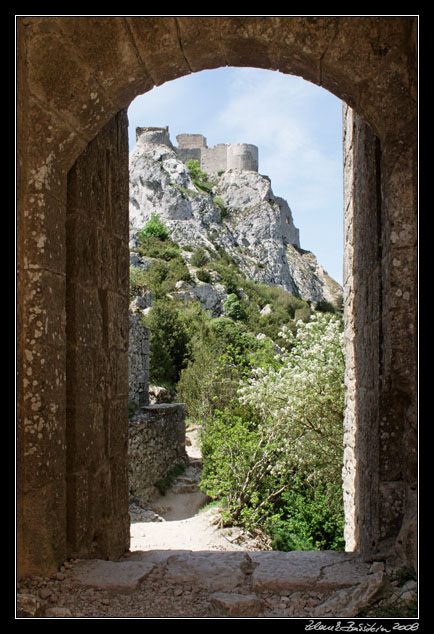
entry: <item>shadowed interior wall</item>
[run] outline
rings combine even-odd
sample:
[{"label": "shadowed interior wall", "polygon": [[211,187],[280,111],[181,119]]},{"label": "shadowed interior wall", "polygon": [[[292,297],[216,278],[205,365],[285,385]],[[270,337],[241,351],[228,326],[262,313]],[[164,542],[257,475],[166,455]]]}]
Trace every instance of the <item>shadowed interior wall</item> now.
[{"label": "shadowed interior wall", "polygon": [[67,341],[67,409],[66,432],[67,535],[68,555],[105,558],[122,554],[129,546],[127,447],[128,443],[128,353],[129,321],[128,313],[129,271],[128,229],[128,124],[126,112],[121,110],[101,131],[81,155],[69,173],[67,191],[66,327]]}]

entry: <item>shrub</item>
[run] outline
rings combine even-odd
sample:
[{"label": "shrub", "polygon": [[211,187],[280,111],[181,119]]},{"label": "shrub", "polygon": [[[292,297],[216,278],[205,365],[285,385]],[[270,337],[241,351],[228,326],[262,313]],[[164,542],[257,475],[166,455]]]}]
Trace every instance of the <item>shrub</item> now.
[{"label": "shrub", "polygon": [[273,517],[273,521],[269,525],[269,531],[272,537],[272,549],[285,551],[294,550],[344,550],[344,516],[342,502],[342,487],[340,482],[309,482],[308,477],[303,478],[298,473],[292,480],[290,488],[282,493],[279,505],[278,517]]},{"label": "shrub", "polygon": [[234,320],[243,320],[246,316],[246,312],[239,299],[235,293],[231,293],[224,301],[224,313],[229,317]]},{"label": "shrub", "polygon": [[[287,353],[281,355],[278,368],[267,361],[242,374],[236,396],[207,421],[203,431],[204,463],[203,488],[210,496],[225,497],[228,506],[227,521],[248,526],[259,525],[272,536],[274,547],[284,550],[295,549],[343,549],[343,509],[341,485],[344,391],[344,366],[342,320],[330,314],[316,313],[309,323],[299,322],[295,335],[290,331],[281,334],[289,340]],[[227,355],[227,365],[234,366],[234,356]]]},{"label": "shrub", "polygon": [[210,272],[205,269],[199,269],[196,273],[197,278],[201,281],[207,283],[209,283],[211,281],[211,277]]},{"label": "shrub", "polygon": [[168,265],[161,261],[155,260],[146,272],[146,278],[154,299],[158,299],[164,296],[167,292],[163,286],[164,282],[168,276]]},{"label": "shrub", "polygon": [[228,214],[228,210],[223,199],[219,196],[215,196],[213,199],[214,204],[219,208],[221,216],[221,218],[225,218]]},{"label": "shrub", "polygon": [[337,312],[337,308],[330,302],[324,299],[320,301],[316,304],[315,309],[316,310],[320,312],[326,312],[335,313]]},{"label": "shrub", "polygon": [[189,270],[182,258],[177,258],[170,261],[168,268],[168,279],[176,281],[184,280],[185,281],[191,281],[191,276]]},{"label": "shrub", "polygon": [[305,307],[297,309],[295,311],[294,319],[297,321],[301,320],[302,321],[306,323],[309,321],[311,315],[311,311],[309,307],[310,306],[305,306]]},{"label": "shrub", "polygon": [[237,294],[239,288],[241,284],[242,279],[233,265],[230,265],[218,263],[215,267],[216,271],[220,278],[222,283],[226,287],[228,294]]},{"label": "shrub", "polygon": [[193,252],[190,260],[190,264],[195,267],[199,268],[206,265],[209,261],[209,258],[205,249],[201,247],[197,247]]},{"label": "shrub", "polygon": [[131,418],[134,414],[137,409],[138,409],[139,405],[137,402],[133,401],[129,401],[128,404],[128,417]]},{"label": "shrub", "polygon": [[187,169],[189,169],[191,178],[193,182],[197,189],[210,193],[212,189],[212,184],[208,182],[208,175],[200,169],[199,162],[196,160],[190,160],[186,162]]},{"label": "shrub", "polygon": [[143,233],[139,232],[138,236],[138,246],[137,250],[140,255],[154,258],[163,259],[167,261],[180,256],[180,249],[176,243],[168,239],[163,239],[153,236],[145,236]]},{"label": "shrub", "polygon": [[328,313],[315,313],[309,323],[299,322],[296,334],[284,333],[290,343],[290,351],[282,356],[283,368],[277,371],[270,368],[260,371],[239,389],[241,401],[257,405],[265,421],[279,420],[284,427],[284,437],[289,444],[292,464],[304,473],[322,471],[330,481],[340,480],[342,456],[343,418],[345,390],[344,375],[343,325],[341,319]]},{"label": "shrub", "polygon": [[160,219],[159,215],[156,213],[152,213],[150,218],[143,229],[139,232],[138,237],[142,236],[145,237],[154,237],[163,240],[167,239],[169,235],[169,230]]},{"label": "shrub", "polygon": [[138,295],[146,289],[148,285],[148,280],[146,272],[138,267],[130,266],[130,277],[129,281],[130,287],[130,297],[131,299]]}]

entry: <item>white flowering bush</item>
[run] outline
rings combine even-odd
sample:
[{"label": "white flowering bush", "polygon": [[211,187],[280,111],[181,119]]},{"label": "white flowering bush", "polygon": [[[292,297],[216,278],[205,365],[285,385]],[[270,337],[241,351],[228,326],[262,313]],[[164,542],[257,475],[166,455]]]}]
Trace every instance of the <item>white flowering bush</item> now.
[{"label": "white flowering bush", "polygon": [[280,334],[287,339],[290,351],[281,356],[282,367],[277,370],[272,368],[259,368],[238,392],[241,402],[253,404],[260,414],[264,425],[273,429],[277,424],[280,430],[282,447],[285,455],[285,467],[289,463],[295,468],[314,474],[318,472],[327,472],[334,476],[341,471],[344,399],[345,394],[344,377],[345,362],[343,342],[343,327],[341,318],[327,313],[314,313],[308,323],[299,321],[295,335],[289,330]]},{"label": "white flowering bush", "polygon": [[228,522],[260,526],[270,533],[279,550],[329,548],[343,548],[343,522],[341,477],[343,446],[344,374],[343,324],[341,317],[325,313],[314,313],[308,323],[298,321],[295,335],[290,331],[280,333],[287,341],[287,351],[279,357],[280,366],[257,367],[238,389],[239,415],[235,416],[233,407],[217,413],[205,428],[203,437],[204,459],[203,488],[213,497],[226,499]]}]

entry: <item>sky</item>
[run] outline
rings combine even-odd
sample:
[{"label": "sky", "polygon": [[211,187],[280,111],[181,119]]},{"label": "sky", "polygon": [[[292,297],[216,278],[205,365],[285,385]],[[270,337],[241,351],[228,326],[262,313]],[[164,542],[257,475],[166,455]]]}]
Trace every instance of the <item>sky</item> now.
[{"label": "sky", "polygon": [[300,230],[300,247],[314,253],[319,263],[338,283],[342,284],[343,235],[342,166],[342,102],[329,92],[301,78],[263,69],[226,67],[192,74],[166,83],[135,99],[128,109],[130,152],[135,146],[135,127],[155,126],[160,127],[169,126],[170,140],[177,146],[176,135],[183,133],[197,133],[206,137],[208,147],[221,143],[248,143],[258,146],[259,162],[259,173],[269,177],[274,195],[284,198],[290,206],[295,226]]}]

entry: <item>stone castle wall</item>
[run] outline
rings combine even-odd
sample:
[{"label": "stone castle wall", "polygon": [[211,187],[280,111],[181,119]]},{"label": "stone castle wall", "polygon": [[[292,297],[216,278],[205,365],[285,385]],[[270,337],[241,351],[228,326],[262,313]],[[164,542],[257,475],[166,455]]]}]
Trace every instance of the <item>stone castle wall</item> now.
[{"label": "stone castle wall", "polygon": [[178,144],[177,153],[180,159],[184,162],[191,159],[198,160],[201,168],[204,171],[210,173],[233,169],[253,171],[258,171],[258,149],[255,145],[249,144],[218,144],[212,147],[207,147],[206,138],[199,134],[181,134],[176,137]]}]

